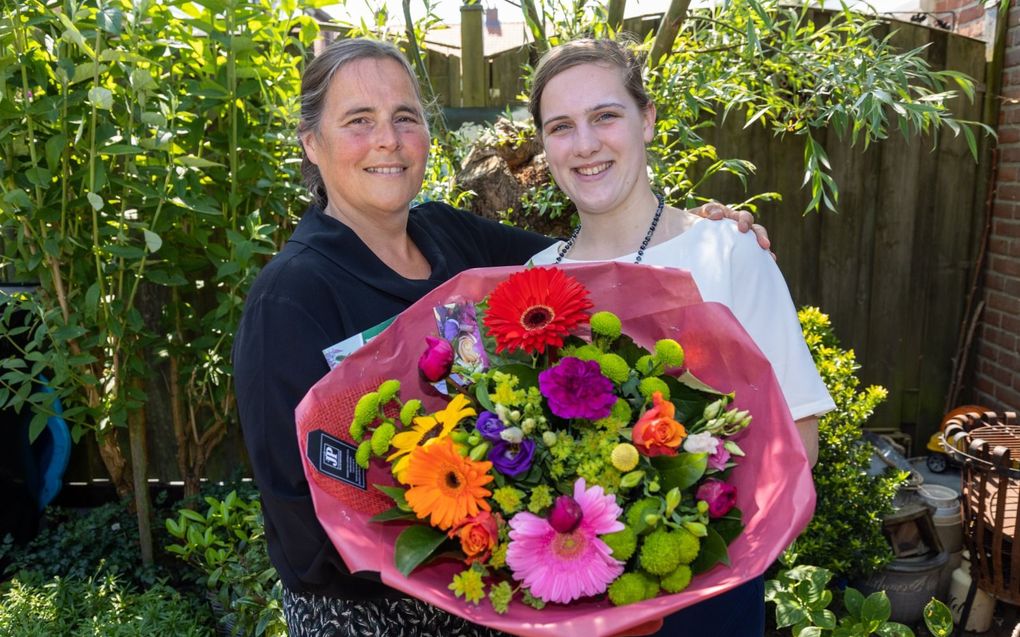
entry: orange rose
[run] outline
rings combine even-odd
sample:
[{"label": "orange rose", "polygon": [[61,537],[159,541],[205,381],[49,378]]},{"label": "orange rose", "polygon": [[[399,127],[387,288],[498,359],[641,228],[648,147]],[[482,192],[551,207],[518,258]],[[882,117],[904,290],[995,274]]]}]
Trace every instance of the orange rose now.
[{"label": "orange rose", "polygon": [[685,427],[674,419],[675,407],[670,401],[663,400],[661,392],[654,392],[652,396],[653,400],[653,407],[647,410],[639,419],[633,429],[632,436],[633,443],[641,453],[647,456],[676,455],[680,446],[687,435]]},{"label": "orange rose", "polygon": [[461,548],[465,554],[467,564],[488,559],[498,542],[499,518],[487,511],[482,511],[473,517],[466,520],[450,530],[449,537],[456,537],[460,540]]}]

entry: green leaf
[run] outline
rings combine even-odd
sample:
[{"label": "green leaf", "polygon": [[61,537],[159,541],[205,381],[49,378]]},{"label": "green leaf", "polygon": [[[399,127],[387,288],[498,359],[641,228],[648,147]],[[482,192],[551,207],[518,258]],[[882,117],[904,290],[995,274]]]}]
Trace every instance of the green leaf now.
[{"label": "green leaf", "polygon": [[778,628],[784,628],[796,624],[805,620],[807,616],[805,611],[787,599],[784,599],[777,602],[776,607],[776,622]]},{"label": "green leaf", "polygon": [[97,14],[97,26],[110,34],[117,35],[121,34],[122,26],[123,12],[119,9],[115,7],[105,7],[102,11]]},{"label": "green leaf", "polygon": [[175,157],[175,162],[188,167],[196,167],[200,168],[215,167],[223,167],[223,164],[215,162],[191,155]]},{"label": "green leaf", "polygon": [[951,612],[947,605],[940,601],[934,598],[924,607],[923,616],[925,624],[934,637],[949,637],[955,629]]},{"label": "green leaf", "polygon": [[87,199],[95,211],[101,211],[104,205],[103,199],[95,193],[89,192],[87,195]]},{"label": "green leaf", "polygon": [[408,576],[418,566],[430,558],[438,548],[447,538],[445,534],[429,526],[421,525],[413,525],[402,531],[395,542],[394,551],[395,566],[403,575]]},{"label": "green leaf", "polygon": [[909,628],[902,624],[894,622],[888,622],[881,625],[875,632],[882,637],[915,637],[914,632]]},{"label": "green leaf", "polygon": [[720,535],[709,526],[707,536],[702,538],[700,550],[698,555],[694,562],[690,565],[693,573],[696,574],[706,572],[717,564],[722,563],[726,565],[730,564],[727,547],[726,543]]},{"label": "green leaf", "polygon": [[374,516],[369,520],[372,522],[384,522],[398,520],[414,520],[418,517],[412,512],[406,511],[398,507],[394,507]]},{"label": "green leaf", "polygon": [[864,601],[861,608],[861,619],[866,622],[887,622],[891,614],[891,605],[889,599],[884,591],[878,591],[869,595]]},{"label": "green leaf", "polygon": [[707,453],[681,453],[675,456],[658,456],[651,459],[651,464],[660,472],[660,484],[663,491],[668,491],[673,488],[677,488],[682,491],[691,487],[703,476],[707,467]]},{"label": "green leaf", "polygon": [[121,155],[128,154],[135,155],[144,153],[144,149],[134,145],[128,144],[112,144],[98,150],[101,154],[116,155]]},{"label": "green leaf", "polygon": [[32,418],[30,423],[28,436],[30,442],[34,442],[45,429],[48,421],[48,416],[44,413],[35,413]]},{"label": "green leaf", "polygon": [[45,146],[45,154],[47,164],[51,171],[56,171],[60,165],[60,159],[64,150],[67,145],[67,137],[63,134],[57,134],[47,139]]},{"label": "green leaf", "polygon": [[32,202],[29,196],[23,189],[15,188],[4,195],[3,200],[20,208],[28,208],[32,207]]},{"label": "green leaf", "polygon": [[404,510],[411,510],[406,500],[406,490],[401,487],[390,486],[374,484],[375,487],[391,498],[398,507],[404,507]]},{"label": "green leaf", "polygon": [[810,611],[809,616],[812,623],[821,628],[829,630],[833,630],[836,626],[837,622],[835,614],[831,611],[827,609]]},{"label": "green leaf", "polygon": [[88,92],[89,102],[97,108],[105,110],[112,110],[112,94],[110,90],[102,87],[93,87]]},{"label": "green leaf", "polygon": [[146,246],[151,254],[158,251],[162,245],[162,240],[160,236],[154,232],[148,229],[143,229],[143,233]]},{"label": "green leaf", "polygon": [[858,620],[861,619],[864,601],[864,597],[857,589],[850,587],[846,587],[844,594],[843,603],[851,617]]}]

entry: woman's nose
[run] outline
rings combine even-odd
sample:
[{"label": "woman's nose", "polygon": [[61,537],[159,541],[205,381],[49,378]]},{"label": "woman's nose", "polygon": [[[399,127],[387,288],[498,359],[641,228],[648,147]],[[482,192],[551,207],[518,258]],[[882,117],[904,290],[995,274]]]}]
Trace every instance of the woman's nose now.
[{"label": "woman's nose", "polygon": [[575,130],[575,153],[580,156],[588,156],[598,151],[601,147],[601,143],[595,131],[590,127],[586,125],[579,125]]},{"label": "woman's nose", "polygon": [[400,136],[396,126],[393,122],[386,121],[379,124],[376,128],[376,146],[380,148],[394,149],[400,147]]}]

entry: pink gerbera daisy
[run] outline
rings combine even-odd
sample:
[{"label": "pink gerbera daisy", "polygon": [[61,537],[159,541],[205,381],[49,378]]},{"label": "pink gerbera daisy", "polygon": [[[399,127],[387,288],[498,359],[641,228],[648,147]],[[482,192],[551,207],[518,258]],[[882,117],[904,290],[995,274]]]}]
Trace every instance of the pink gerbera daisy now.
[{"label": "pink gerbera daisy", "polygon": [[529,588],[532,595],[548,602],[567,603],[578,598],[600,594],[624,571],[623,563],[611,557],[611,549],[597,536],[623,530],[623,524],[617,520],[622,512],[612,495],[607,495],[599,485],[586,490],[584,478],[575,481],[573,498],[581,508],[581,520],[572,531],[564,533],[557,532],[547,519],[526,512],[518,513],[509,522],[511,529],[506,561],[516,579]]}]

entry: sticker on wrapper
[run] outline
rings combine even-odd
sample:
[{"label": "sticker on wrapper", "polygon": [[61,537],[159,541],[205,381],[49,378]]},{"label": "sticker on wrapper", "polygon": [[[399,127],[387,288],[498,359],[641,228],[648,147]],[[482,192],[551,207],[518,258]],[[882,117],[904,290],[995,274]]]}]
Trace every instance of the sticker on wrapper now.
[{"label": "sticker on wrapper", "polygon": [[[476,307],[473,302],[462,301],[449,303],[435,307],[433,311],[440,336],[451,344],[454,354],[454,367],[463,369],[468,375],[487,369],[489,363],[482,342],[482,338],[477,319]],[[470,381],[463,375],[454,373],[449,377],[458,384],[464,384]],[[441,391],[445,390],[445,382],[435,384]]]},{"label": "sticker on wrapper", "polygon": [[314,430],[308,434],[307,455],[310,462],[316,470],[325,475],[349,485],[367,491],[366,471],[357,464],[355,458],[357,448],[320,430]]}]

